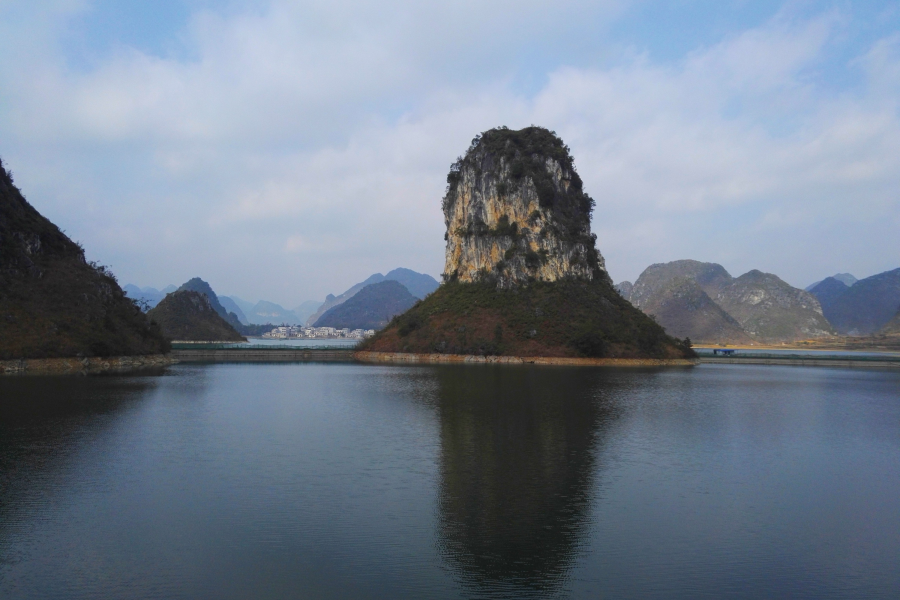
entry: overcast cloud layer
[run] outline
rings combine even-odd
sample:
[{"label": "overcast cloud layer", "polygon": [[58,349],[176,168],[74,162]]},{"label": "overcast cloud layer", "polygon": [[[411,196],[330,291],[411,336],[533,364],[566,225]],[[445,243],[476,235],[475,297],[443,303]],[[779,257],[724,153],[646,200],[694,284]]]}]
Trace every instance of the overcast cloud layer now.
[{"label": "overcast cloud layer", "polygon": [[112,266],[121,281],[160,287],[200,275],[220,293],[273,300],[289,307],[345,289],[369,275],[402,266],[439,276],[443,266],[443,222],[439,207],[449,166],[478,132],[496,126],[542,125],[556,131],[571,148],[587,190],[597,201],[593,227],[614,280],[633,279],[649,264],[683,258],[720,262],[735,275],[759,267],[800,286],[842,270],[861,277],[900,266],[900,15],[892,3],[787,3],[751,14],[698,1],[686,15],[667,13],[666,19],[710,19],[697,38],[669,39],[641,2],[455,2],[438,6],[403,0],[372,2],[161,2],[158,15],[116,13],[109,3],[69,0],[39,3],[0,0],[0,155],[33,205],[87,247],[88,257]]}]

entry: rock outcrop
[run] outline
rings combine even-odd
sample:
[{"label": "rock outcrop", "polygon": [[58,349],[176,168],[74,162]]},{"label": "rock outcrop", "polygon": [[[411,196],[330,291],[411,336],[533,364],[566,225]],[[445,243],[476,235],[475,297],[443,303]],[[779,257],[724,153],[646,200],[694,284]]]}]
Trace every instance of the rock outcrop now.
[{"label": "rock outcrop", "polygon": [[668,336],[658,324],[631,305],[613,287],[590,230],[590,218],[594,202],[584,191],[567,147],[556,135],[542,128],[532,127],[519,131],[497,128],[476,137],[465,156],[452,165],[443,206],[447,240],[444,284],[359,347],[367,352],[496,356],[684,359],[695,355],[686,343]]},{"label": "rock outcrop", "polygon": [[169,340],[190,341],[247,341],[234,328],[231,324],[221,317],[207,294],[191,290],[180,290],[169,294],[155,307],[148,312],[147,316],[161,327],[164,334]]},{"label": "rock outcrop", "polygon": [[644,297],[641,307],[643,311],[657,319],[669,334],[681,338],[689,338],[694,342],[737,344],[748,344],[753,342],[753,338],[744,330],[739,322],[714,302],[697,282],[687,277],[677,277],[670,280],[656,292]]},{"label": "rock outcrop", "polygon": [[789,341],[833,335],[835,331],[823,314],[821,306],[812,294],[791,286],[773,274],[752,270],[737,278],[729,285],[719,291],[715,298],[716,303],[738,321],[747,333],[757,339],[768,341]]},{"label": "rock outcrop", "polygon": [[9,359],[149,355],[168,352],[168,345],[158,328],[153,326],[135,303],[126,296],[114,277],[106,268],[86,261],[84,250],[28,203],[0,162],[0,360]]},{"label": "rock outcrop", "polygon": [[499,287],[508,287],[534,280],[551,282],[566,278],[590,280],[605,272],[604,261],[595,247],[596,236],[590,233],[590,216],[595,202],[582,190],[582,182],[575,169],[567,147],[552,133],[537,126],[514,132],[506,129],[494,129],[474,139],[467,153],[454,164],[448,177],[448,188],[442,204],[447,234],[444,279],[469,283],[488,279],[495,280]]},{"label": "rock outcrop", "polygon": [[680,260],[667,263],[659,263],[651,265],[643,271],[632,287],[631,293],[628,299],[636,306],[643,309],[653,296],[666,288],[670,281],[679,278],[685,278],[696,282],[707,295],[713,298],[724,288],[731,284],[733,280],[732,276],[719,264],[702,262],[694,260]]},{"label": "rock outcrop", "polygon": [[634,284],[627,298],[646,313],[654,315],[671,335],[690,337],[693,341],[736,343],[790,341],[834,334],[816,298],[808,292],[794,288],[774,275],[753,270],[735,279],[721,265],[690,260],[680,260],[668,263],[654,264],[647,268]]}]

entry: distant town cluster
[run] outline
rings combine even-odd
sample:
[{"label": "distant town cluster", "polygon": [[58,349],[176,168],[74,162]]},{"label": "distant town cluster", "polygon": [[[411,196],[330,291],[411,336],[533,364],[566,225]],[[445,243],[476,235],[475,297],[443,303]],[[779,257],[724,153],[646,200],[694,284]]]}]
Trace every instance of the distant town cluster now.
[{"label": "distant town cluster", "polygon": [[331,327],[312,327],[290,326],[279,326],[262,335],[263,338],[278,339],[300,338],[337,339],[341,338],[352,339],[362,339],[370,337],[375,334],[375,330],[356,329],[352,330],[348,328],[339,329]]}]

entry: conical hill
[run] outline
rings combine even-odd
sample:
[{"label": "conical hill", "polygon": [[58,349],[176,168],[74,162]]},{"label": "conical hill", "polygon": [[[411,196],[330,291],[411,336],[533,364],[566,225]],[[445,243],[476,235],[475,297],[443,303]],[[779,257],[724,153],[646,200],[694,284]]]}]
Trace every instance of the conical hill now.
[{"label": "conical hill", "polygon": [[694,356],[686,344],[665,334],[664,329],[620,296],[613,288],[589,225],[594,202],[584,191],[568,149],[554,133],[536,126],[516,131],[503,128],[490,130],[475,138],[465,156],[452,165],[442,206],[447,227],[444,284],[359,347],[365,351],[530,356],[629,358],[681,358]]}]

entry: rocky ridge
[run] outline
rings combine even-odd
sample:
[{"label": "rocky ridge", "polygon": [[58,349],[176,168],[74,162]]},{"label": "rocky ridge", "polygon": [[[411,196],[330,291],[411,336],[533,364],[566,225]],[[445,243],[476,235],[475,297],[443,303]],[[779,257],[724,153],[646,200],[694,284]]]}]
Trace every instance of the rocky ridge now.
[{"label": "rocky ridge", "polygon": [[[735,279],[721,265],[691,260],[681,260],[668,263],[654,264],[647,268],[633,285],[627,297],[635,306],[652,315],[673,335],[690,337],[694,341],[734,343],[789,341],[830,335],[834,332],[815,297],[808,292],[793,287],[774,275],[753,270]],[[621,290],[629,289],[620,283]]]},{"label": "rocky ridge", "polygon": [[444,284],[359,347],[362,352],[385,353],[572,358],[683,359],[695,356],[688,345],[667,335],[659,325],[629,303],[613,287],[590,230],[590,217],[595,202],[584,192],[568,149],[554,133],[536,126],[517,131],[499,127],[475,137],[465,156],[453,163],[442,205],[447,226]]},{"label": "rocky ridge", "polygon": [[603,259],[595,247],[596,236],[590,233],[590,216],[595,202],[582,190],[582,182],[575,169],[567,147],[553,133],[538,127],[530,127],[516,132],[504,128],[491,130],[475,138],[465,156],[455,162],[448,177],[448,188],[442,204],[446,229],[445,280],[467,283],[493,279],[501,289],[534,280],[551,282],[564,278],[591,279],[606,271]]}]

